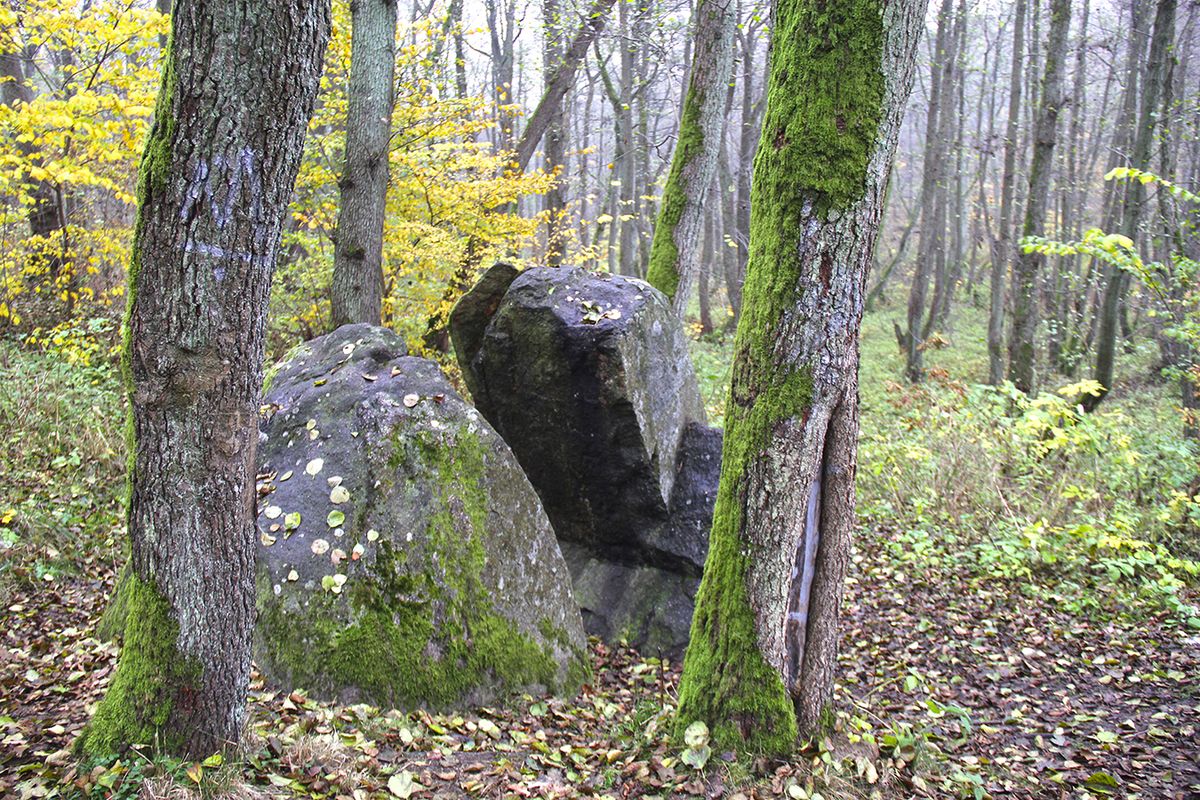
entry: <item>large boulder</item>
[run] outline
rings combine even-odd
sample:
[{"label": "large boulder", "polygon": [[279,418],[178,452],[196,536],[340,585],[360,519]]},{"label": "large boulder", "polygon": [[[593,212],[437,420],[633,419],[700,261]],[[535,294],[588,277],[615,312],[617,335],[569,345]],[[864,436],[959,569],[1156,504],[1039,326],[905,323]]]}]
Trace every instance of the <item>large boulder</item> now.
[{"label": "large boulder", "polygon": [[720,462],[720,432],[708,427],[682,327],[665,297],[643,281],[571,268],[518,270],[498,263],[462,299],[451,315],[450,331],[464,377],[476,406],[509,443],[541,498],[569,564],[588,631],[608,639],[624,638],[646,649],[672,652],[686,644],[695,589],[703,566]]},{"label": "large boulder", "polygon": [[481,416],[454,391],[434,362],[406,356],[403,342],[389,330],[351,324],[305,344],[292,353],[270,381],[260,445],[258,604],[255,657],[266,676],[285,686],[303,686],[319,697],[400,707],[443,707],[486,702],[520,690],[575,691],[589,670],[580,612],[573,598],[568,570],[537,496],[507,445]]}]

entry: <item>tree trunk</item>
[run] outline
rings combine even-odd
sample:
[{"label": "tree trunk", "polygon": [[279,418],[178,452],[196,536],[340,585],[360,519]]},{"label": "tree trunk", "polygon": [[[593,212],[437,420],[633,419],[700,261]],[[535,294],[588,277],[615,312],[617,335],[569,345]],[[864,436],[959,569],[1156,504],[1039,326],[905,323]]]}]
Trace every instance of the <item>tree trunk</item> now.
[{"label": "tree trunk", "polygon": [[773,755],[789,753],[798,736],[816,733],[831,703],[836,655],[838,610],[854,518],[854,485],[858,423],[857,376],[863,293],[924,16],[925,0],[784,0],[777,5],[766,118],[754,172],[751,253],[738,332],[720,481],[710,544],[679,691],[678,729],[698,719],[710,724],[717,747]]},{"label": "tree trunk", "polygon": [[554,70],[547,78],[545,91],[538,105],[530,116],[520,140],[515,149],[515,170],[523,172],[530,162],[538,144],[556,116],[560,115],[563,98],[573,85],[578,68],[598,33],[604,28],[606,15],[616,0],[594,0],[583,20],[574,38]]},{"label": "tree trunk", "polygon": [[[565,249],[566,205],[563,183],[565,179],[565,143],[566,129],[564,107],[564,97],[558,97],[550,111],[549,118],[543,138],[544,164],[546,172],[556,175],[554,183],[547,191],[544,197],[547,216],[545,264],[556,268],[561,265]],[[559,0],[543,0],[543,73],[549,80],[562,61],[564,54],[564,31],[561,8]]]},{"label": "tree trunk", "polygon": [[[65,247],[55,248],[49,244],[56,239],[62,242],[66,218],[60,193],[54,185],[47,181],[30,179],[29,197],[32,201],[27,212],[30,234],[45,243],[35,259],[39,266],[44,264],[45,272],[39,269],[34,272],[32,284],[36,287],[48,279],[51,284],[50,295],[58,295],[53,289],[69,256]],[[23,53],[0,51],[0,102],[11,108],[32,104],[35,98],[26,69],[28,59]],[[42,161],[32,144],[17,139],[14,144],[16,151],[33,166],[41,166]]]},{"label": "tree trunk", "polygon": [[153,126],[142,161],[138,190],[139,208],[131,257],[124,362],[131,409],[131,488],[128,515],[132,555],[124,645],[115,677],[77,746],[82,754],[98,756],[144,742],[159,751],[195,758],[235,745],[243,728],[255,607],[255,457],[265,322],[272,269],[317,90],[330,21],[329,4],[298,0],[193,0],[178,6]]},{"label": "tree trunk", "polygon": [[663,193],[649,258],[648,281],[671,299],[677,314],[682,318],[693,282],[700,269],[700,243],[705,217],[706,197],[712,184],[722,140],[725,107],[733,64],[735,19],[732,0],[698,0],[695,17],[694,46],[688,87],[670,173]]},{"label": "tree trunk", "polygon": [[[1022,233],[1024,237],[1041,236],[1044,231],[1048,204],[1059,113],[1064,100],[1062,93],[1063,66],[1071,15],[1071,0],[1051,0],[1051,16],[1039,110],[1034,132],[1034,148],[1029,174],[1029,190]],[[1036,340],[1040,308],[1039,274],[1044,258],[1039,252],[1022,252],[1017,255],[1013,265],[1013,316],[1009,348],[1009,379],[1024,393],[1033,394],[1036,382]]]},{"label": "tree trunk", "polygon": [[[1143,169],[1149,166],[1154,131],[1157,126],[1159,105],[1167,72],[1166,65],[1174,35],[1176,0],[1158,0],[1148,59],[1145,63],[1141,104],[1130,159],[1130,166]],[[1129,273],[1109,267],[1097,335],[1094,379],[1102,386],[1098,394],[1085,397],[1083,403],[1087,411],[1094,411],[1112,387],[1115,369],[1115,351],[1121,315],[1122,301],[1129,282]],[[1130,181],[1127,186],[1122,209],[1121,232],[1133,240],[1138,236],[1145,197],[1144,186],[1138,181]]]},{"label": "tree trunk", "polygon": [[[707,256],[699,259],[698,268],[698,285],[697,289],[700,327],[701,334],[710,334],[713,330],[713,325],[711,313],[711,303],[709,279],[715,259],[721,254],[717,244],[719,236],[717,223],[719,219],[718,214],[709,214],[704,222],[704,235],[700,244]],[[709,190],[714,191],[715,187]]]},{"label": "tree trunk", "polygon": [[1015,183],[1018,129],[1020,109],[1022,62],[1024,55],[1024,43],[1026,0],[1016,0],[1008,113],[1005,132],[1003,168],[1001,183],[1001,204],[996,233],[992,240],[990,274],[990,297],[988,335],[989,375],[988,382],[993,385],[1001,384],[1004,374],[1004,349],[1005,271],[1013,251],[1011,240]]},{"label": "tree trunk", "polygon": [[942,154],[940,130],[940,116],[943,112],[942,91],[948,92],[949,86],[943,87],[944,78],[948,78],[947,40],[949,35],[951,0],[941,0],[931,66],[929,103],[926,116],[921,191],[920,234],[916,267],[911,285],[906,320],[907,330],[901,333],[897,327],[897,338],[906,355],[905,373],[910,381],[920,381],[923,376],[923,323],[931,280],[936,274],[936,253],[941,248],[944,231],[944,219],[939,220],[938,207]]},{"label": "tree trunk", "polygon": [[637,208],[636,173],[636,157],[634,141],[633,91],[635,47],[629,10],[630,2],[618,3],[618,12],[621,35],[618,42],[619,56],[619,77],[618,102],[614,110],[619,122],[618,130],[621,141],[619,147],[621,157],[618,164],[620,187],[619,216],[613,223],[619,225],[619,267],[621,275],[636,276],[636,245],[637,225],[635,217]]},{"label": "tree trunk", "polygon": [[496,143],[498,150],[509,151],[513,149],[514,136],[513,85],[515,59],[516,17],[516,0],[485,0],[485,13],[491,50],[491,63],[493,94],[497,116]]},{"label": "tree trunk", "polygon": [[761,126],[761,112],[765,105],[765,95],[756,102],[754,94],[755,74],[755,28],[752,20],[739,31],[742,56],[742,85],[740,123],[738,146],[737,181],[735,195],[736,206],[734,239],[737,245],[738,273],[729,291],[735,314],[734,325],[740,318],[742,288],[749,256],[750,208],[752,169]]},{"label": "tree trunk", "polygon": [[397,0],[356,0],[351,4],[352,48],[347,103],[347,116],[344,170],[340,180],[341,204],[335,237],[333,278],[331,290],[332,328],[351,323],[381,324],[384,283],[382,260],[394,87],[395,44],[397,25]]}]

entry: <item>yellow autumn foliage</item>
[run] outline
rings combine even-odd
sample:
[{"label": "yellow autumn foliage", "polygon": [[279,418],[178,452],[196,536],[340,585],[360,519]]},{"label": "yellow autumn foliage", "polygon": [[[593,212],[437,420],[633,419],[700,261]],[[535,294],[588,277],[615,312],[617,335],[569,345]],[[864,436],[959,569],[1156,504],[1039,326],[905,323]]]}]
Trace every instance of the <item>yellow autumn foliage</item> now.
[{"label": "yellow autumn foliage", "polygon": [[[396,69],[396,103],[392,120],[392,145],[384,240],[384,323],[403,334],[414,352],[424,350],[424,337],[431,319],[443,319],[462,291],[453,289],[456,276],[468,286],[474,279],[475,266],[468,266],[469,275],[459,275],[465,264],[487,266],[500,256],[519,263],[532,248],[544,215],[522,216],[511,210],[524,196],[543,194],[554,178],[540,170],[518,175],[504,169],[511,155],[496,151],[486,137],[494,126],[495,109],[480,97],[455,98],[432,57],[444,33],[438,20],[399,27]],[[337,181],[343,159],[346,94],[350,64],[349,3],[334,2],[334,23],[317,110],[310,127],[292,211],[293,223],[283,240],[284,257],[275,276],[270,324],[272,350],[279,352],[292,342],[324,332],[329,326],[329,296],[339,195]],[[474,259],[467,259],[469,241],[475,246]]]},{"label": "yellow autumn foliage", "polygon": [[[82,7],[70,0],[48,0],[19,9],[0,7],[0,53],[24,54],[25,98],[0,105],[0,331],[83,364],[112,355],[122,306],[134,215],[137,168],[158,85],[162,42],[170,22],[156,11],[116,0],[96,0]],[[435,53],[446,53],[441,19],[402,26],[398,32],[396,91],[385,235],[385,320],[419,350],[430,320],[444,316],[476,269],[502,257],[519,262],[533,252],[544,214],[517,214],[523,198],[544,194],[553,178],[540,170],[518,175],[504,169],[511,155],[496,150],[489,140],[498,111],[481,97],[453,97],[453,77]],[[334,235],[338,213],[350,55],[349,2],[338,0],[317,110],[309,134],[276,272],[269,327],[272,354],[327,329]],[[40,197],[51,197],[62,206],[52,236],[31,236],[30,215]]]},{"label": "yellow autumn foliage", "polygon": [[[112,0],[97,0],[83,6],[71,0],[42,0],[36,3],[0,7],[0,52],[20,55],[21,75],[0,77],[0,81],[24,83],[25,93],[6,85],[6,95],[25,94],[25,99],[0,105],[0,329],[16,327],[27,341],[61,352],[71,361],[88,362],[99,353],[94,332],[115,330],[115,325],[93,324],[92,319],[114,316],[113,301],[123,295],[133,215],[137,162],[159,79],[160,36],[167,32],[167,19],[154,10]],[[58,209],[52,236],[32,236],[28,219],[40,193]]]}]

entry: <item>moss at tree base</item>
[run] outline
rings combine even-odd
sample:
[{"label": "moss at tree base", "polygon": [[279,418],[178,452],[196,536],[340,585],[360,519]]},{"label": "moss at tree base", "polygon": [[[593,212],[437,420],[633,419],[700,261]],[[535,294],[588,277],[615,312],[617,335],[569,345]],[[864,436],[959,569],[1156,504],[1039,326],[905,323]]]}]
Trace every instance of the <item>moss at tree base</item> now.
[{"label": "moss at tree base", "polygon": [[96,637],[101,641],[109,642],[121,640],[124,635],[126,622],[128,615],[128,589],[132,572],[131,566],[127,562],[119,572],[113,592],[108,604],[96,626]]},{"label": "moss at tree base", "polygon": [[168,602],[153,585],[145,581],[131,569],[123,582],[126,607],[125,641],[114,678],[96,712],[75,745],[77,755],[96,758],[118,753],[135,744],[149,744],[161,751],[176,751],[184,744],[179,732],[168,732],[168,726],[175,699],[200,677],[200,667],[179,654],[176,646],[178,627]]},{"label": "moss at tree base", "polygon": [[699,720],[708,725],[716,746],[746,754],[779,757],[787,756],[795,747],[798,735],[795,710],[780,675],[766,663],[758,647],[752,612],[745,589],[745,559],[730,531],[714,531],[713,547],[699,593],[691,639],[684,661],[675,734],[679,740],[690,723]]}]

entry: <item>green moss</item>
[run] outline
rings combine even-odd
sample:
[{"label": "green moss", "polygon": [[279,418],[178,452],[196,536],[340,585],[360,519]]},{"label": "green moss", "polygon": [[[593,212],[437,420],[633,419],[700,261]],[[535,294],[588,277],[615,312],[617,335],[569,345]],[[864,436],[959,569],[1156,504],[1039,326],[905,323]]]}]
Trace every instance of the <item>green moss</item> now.
[{"label": "green moss", "polygon": [[798,733],[793,703],[780,675],[766,663],[760,650],[746,584],[752,547],[743,537],[746,474],[782,421],[804,417],[812,402],[811,370],[788,363],[776,341],[784,314],[794,309],[806,264],[801,257],[806,218],[840,213],[862,196],[882,110],[885,80],[879,70],[883,39],[881,0],[824,3],[813,0],[781,0],[777,6],[767,110],[754,170],[750,256],[744,290],[744,305],[735,343],[735,366],[727,409],[721,478],[704,576],[699,592],[680,690],[678,731],[697,719],[707,722],[719,747],[755,754],[784,755],[793,750]]},{"label": "green moss", "polygon": [[168,724],[175,699],[185,692],[200,676],[199,666],[179,653],[176,647],[178,627],[168,602],[153,585],[143,580],[131,570],[126,581],[125,594],[128,610],[125,640],[115,676],[95,714],[76,743],[77,752],[82,756],[99,757],[119,752],[134,744],[151,744],[160,750],[177,750],[182,744],[177,734],[169,732]]},{"label": "green moss", "polygon": [[128,611],[128,588],[132,574],[132,567],[127,561],[119,573],[113,594],[96,627],[96,637],[102,641],[115,641],[123,638]]},{"label": "green moss", "polygon": [[[143,210],[150,202],[155,191],[160,191],[166,186],[171,164],[171,149],[175,128],[172,105],[176,82],[173,54],[173,39],[168,37],[159,91],[156,100],[154,123],[144,148],[139,170],[136,192],[138,202],[127,282],[126,302],[123,316],[120,364],[129,410],[126,416],[127,472],[126,507],[128,513],[135,475],[137,448],[133,411],[134,407],[134,378],[132,364],[132,317],[141,265],[141,246],[145,222]],[[122,572],[113,597],[98,627],[98,635],[105,639],[118,638],[123,632],[128,603],[122,595],[126,585],[125,574],[130,570],[127,566]],[[124,552],[127,560],[130,552],[127,546]]]},{"label": "green moss", "polygon": [[704,139],[699,120],[704,98],[702,92],[689,87],[682,116],[677,144],[673,156],[671,170],[665,187],[652,242],[647,275],[648,282],[673,300],[680,281],[678,244],[675,239],[675,233],[688,199],[683,184],[682,174],[687,165],[702,155]]},{"label": "green moss", "polygon": [[407,462],[418,460],[420,474],[438,476],[443,482],[430,500],[429,527],[410,552],[392,548],[385,537],[376,544],[373,579],[351,576],[345,600],[319,590],[302,613],[286,610],[271,594],[270,581],[260,576],[260,627],[273,660],[297,684],[325,691],[352,685],[373,702],[403,707],[448,707],[470,696],[473,690],[497,684],[513,688],[539,683],[552,689],[577,688],[589,674],[586,653],[575,653],[565,681],[560,679],[551,645],[568,638],[547,621],[538,627],[549,642],[543,646],[495,611],[481,578],[485,559],[481,538],[486,534],[487,497],[484,487],[484,445],[476,435],[459,430],[452,444],[427,438],[410,428],[394,437],[391,467],[399,473],[408,472]]},{"label": "green moss", "polygon": [[312,352],[311,347],[306,343],[302,342],[292,347],[283,358],[275,362],[265,369],[262,387],[262,394],[265,395],[270,389],[281,368],[285,365],[290,365],[298,359],[311,356]]}]

